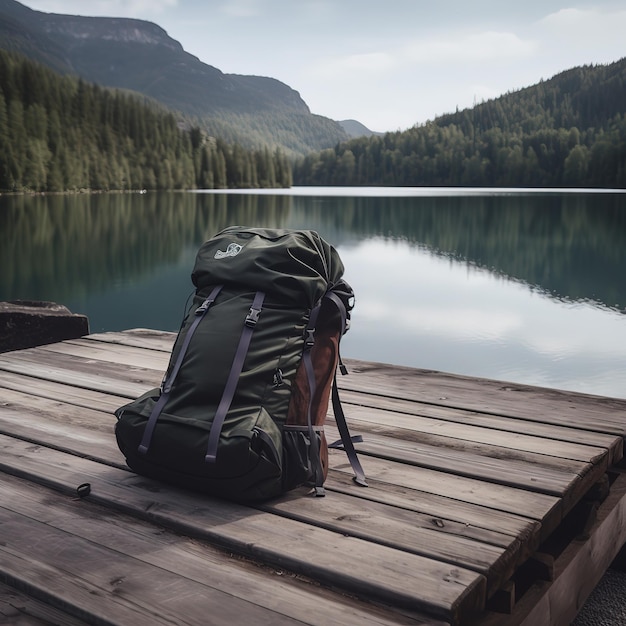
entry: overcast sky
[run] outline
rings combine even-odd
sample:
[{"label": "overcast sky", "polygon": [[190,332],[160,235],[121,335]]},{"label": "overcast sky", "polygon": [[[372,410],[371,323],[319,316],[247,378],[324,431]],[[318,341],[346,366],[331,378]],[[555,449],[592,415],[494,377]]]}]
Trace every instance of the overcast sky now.
[{"label": "overcast sky", "polygon": [[355,119],[376,131],[404,129],[427,120],[536,83],[566,69],[583,64],[611,63],[626,56],[626,0],[589,1],[569,0],[526,0],[507,2],[500,0],[223,0],[21,0],[24,5],[40,11],[65,14],[139,18],[159,24],[191,54],[226,73],[267,76],[278,79],[298,91],[313,112],[336,120]]}]

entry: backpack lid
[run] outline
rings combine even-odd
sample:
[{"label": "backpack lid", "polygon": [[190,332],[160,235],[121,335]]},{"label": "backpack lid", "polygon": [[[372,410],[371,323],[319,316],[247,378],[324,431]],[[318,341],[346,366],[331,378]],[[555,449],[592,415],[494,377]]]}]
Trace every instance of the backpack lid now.
[{"label": "backpack lid", "polygon": [[234,226],[223,230],[200,247],[191,277],[194,284],[198,290],[217,284],[236,285],[241,288],[278,295],[280,298],[311,309],[327,291],[342,278],[344,267],[336,250],[314,231],[300,230],[252,228]]}]

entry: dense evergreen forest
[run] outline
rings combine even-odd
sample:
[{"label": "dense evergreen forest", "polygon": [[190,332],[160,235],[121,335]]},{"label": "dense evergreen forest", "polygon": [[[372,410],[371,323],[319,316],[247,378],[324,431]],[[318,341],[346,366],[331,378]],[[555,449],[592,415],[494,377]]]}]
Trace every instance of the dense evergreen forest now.
[{"label": "dense evergreen forest", "polygon": [[349,140],[303,158],[293,165],[281,149],[241,147],[215,119],[215,136],[210,136],[181,113],[173,113],[161,104],[132,92],[105,88],[74,77],[63,76],[20,55],[0,50],[0,191],[34,191],[101,190],[287,187],[297,185],[588,187],[626,188],[626,58],[610,65],[577,67],[536,85],[414,127],[406,131]]},{"label": "dense evergreen forest", "polygon": [[248,150],[208,136],[156,103],[127,92],[111,90],[71,77],[63,76],[24,57],[0,50],[0,191],[36,191],[161,189],[287,187],[291,185],[291,168],[286,156],[278,149]]},{"label": "dense evergreen forest", "polygon": [[384,136],[354,139],[302,159],[294,169],[294,183],[298,185],[467,186],[486,186],[626,188],[626,58],[610,65],[580,67],[561,73],[550,80],[452,114],[445,115],[403,132],[389,133]]}]

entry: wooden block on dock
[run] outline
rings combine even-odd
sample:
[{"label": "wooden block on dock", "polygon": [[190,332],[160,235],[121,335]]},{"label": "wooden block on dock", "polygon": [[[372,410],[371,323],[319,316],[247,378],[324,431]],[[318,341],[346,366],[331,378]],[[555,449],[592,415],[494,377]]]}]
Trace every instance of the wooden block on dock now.
[{"label": "wooden block on dock", "polygon": [[0,352],[5,352],[47,344],[80,337],[89,334],[89,324],[88,319],[85,315],[74,314],[66,307],[52,302],[20,300],[5,302],[0,302]]}]

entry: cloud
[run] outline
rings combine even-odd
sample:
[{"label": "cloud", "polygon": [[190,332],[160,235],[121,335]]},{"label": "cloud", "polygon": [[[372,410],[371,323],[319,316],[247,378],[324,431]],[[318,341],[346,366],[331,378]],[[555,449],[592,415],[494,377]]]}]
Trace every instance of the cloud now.
[{"label": "cloud", "polygon": [[487,31],[436,39],[425,39],[394,46],[386,51],[368,52],[328,58],[316,63],[314,70],[315,74],[335,77],[344,76],[348,73],[384,73],[396,71],[403,72],[409,68],[417,66],[452,65],[460,65],[490,62],[507,63],[512,60],[525,59],[533,56],[539,48],[535,41],[523,39],[514,33]]},{"label": "cloud", "polygon": [[178,4],[178,0],[92,0],[86,10],[84,0],[30,0],[27,5],[32,9],[43,12],[73,15],[84,15],[114,17],[131,17],[141,19],[147,19],[151,16],[157,15],[169,9],[175,8]]},{"label": "cloud", "polygon": [[506,32],[488,31],[484,32],[470,33],[457,37],[450,37],[438,39],[429,39],[408,44],[405,49],[405,56],[410,63],[430,64],[451,63],[470,63],[490,61],[509,61],[513,59],[521,59],[531,57],[537,51],[537,43],[531,40],[524,40],[514,33]]},{"label": "cloud", "polygon": [[257,0],[230,0],[219,6],[219,12],[228,17],[237,18],[248,18],[257,16],[261,14],[261,9],[258,4]]},{"label": "cloud", "polygon": [[328,58],[317,62],[313,67],[314,74],[328,78],[334,77],[343,79],[354,73],[384,73],[390,71],[395,66],[396,62],[391,54],[384,52],[373,52],[371,53],[353,54],[340,57]]},{"label": "cloud", "polygon": [[565,8],[550,14],[539,20],[539,24],[552,30],[556,33],[566,33],[572,29],[588,32],[600,27],[609,31],[616,30],[622,31],[623,23],[626,18],[626,10],[610,11],[604,11],[596,8],[590,9]]},{"label": "cloud", "polygon": [[[626,10],[622,9],[611,11],[597,8],[587,9],[566,8],[548,15],[537,23],[537,31],[544,42],[544,50],[552,52],[559,57],[566,55],[568,59],[577,58],[576,63],[586,64],[591,63],[613,62],[625,56],[624,37],[626,30]],[[570,68],[575,64],[570,61]]]}]

